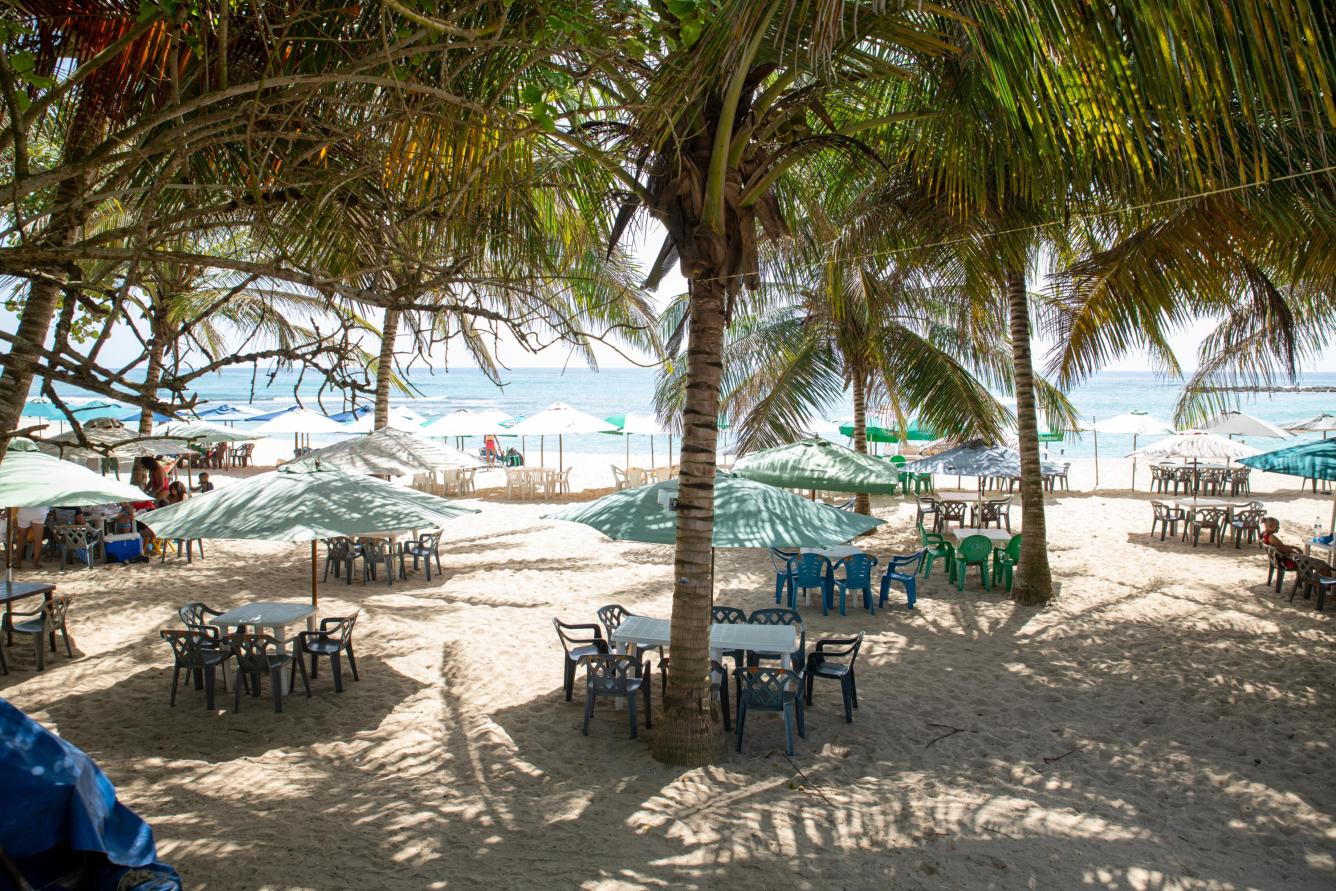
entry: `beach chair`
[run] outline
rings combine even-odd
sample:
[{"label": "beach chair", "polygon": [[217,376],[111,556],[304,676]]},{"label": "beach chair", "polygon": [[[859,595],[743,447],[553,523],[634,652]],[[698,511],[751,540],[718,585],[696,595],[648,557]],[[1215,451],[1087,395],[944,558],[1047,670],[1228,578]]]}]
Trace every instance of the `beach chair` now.
[{"label": "beach chair", "polygon": [[1235,548],[1240,549],[1245,536],[1248,543],[1252,544],[1261,538],[1261,523],[1266,515],[1266,510],[1258,503],[1253,503],[1257,505],[1235,513],[1229,524],[1233,533]]},{"label": "beach chair", "polygon": [[1311,599],[1316,593],[1318,596],[1318,609],[1322,609],[1325,603],[1325,587],[1320,580],[1333,576],[1333,569],[1327,562],[1311,555],[1296,555],[1292,557],[1294,564],[1294,579],[1289,601],[1293,601],[1298,592],[1302,590],[1304,599]]},{"label": "beach chair", "polygon": [[1005,527],[1007,531],[1011,531],[1010,521],[1011,497],[1000,499],[988,500],[977,506],[971,506],[972,516],[972,525],[978,528],[988,528],[993,525],[999,528]]},{"label": "beach chair", "polygon": [[1277,594],[1281,592],[1286,571],[1292,571],[1295,567],[1294,560],[1282,554],[1270,545],[1263,544],[1262,548],[1268,559],[1268,573],[1266,584],[1271,587],[1274,581],[1274,588]]},{"label": "beach chair", "polygon": [[[283,712],[283,690],[282,675],[285,668],[290,666],[293,676],[289,686],[295,689],[295,675],[300,670],[307,698],[311,698],[311,689],[304,661],[299,656],[289,652],[275,637],[263,634],[237,634],[228,635],[225,640],[237,662],[236,670],[238,677],[245,676],[250,678],[249,686],[252,697],[260,696],[262,677],[269,676],[275,714]],[[240,712],[243,681],[235,681],[234,686],[234,712]]]},{"label": "beach chair", "polygon": [[36,653],[36,668],[38,672],[44,671],[47,638],[60,631],[69,658],[73,659],[72,646],[66,623],[68,609],[74,595],[55,595],[48,601],[43,602],[37,610],[26,612],[5,612],[3,619],[3,630],[9,635],[25,635],[34,637]]},{"label": "beach chair", "polygon": [[[832,579],[834,587],[839,589],[839,615],[846,615],[846,603],[847,593],[851,590],[860,590],[863,594],[863,605],[871,613],[875,613],[875,602],[872,591],[872,569],[878,562],[875,556],[864,554],[854,554],[839,560],[832,568]],[[845,576],[839,577],[834,575],[843,566]],[[823,599],[823,616],[828,613]]]},{"label": "beach chair", "polygon": [[347,537],[324,539],[326,550],[323,580],[327,582],[332,567],[336,578],[340,577],[340,569],[346,569],[346,581],[350,586],[357,559],[363,560],[363,583],[369,577],[363,546]]},{"label": "beach chair", "polygon": [[566,623],[554,618],[553,623],[564,650],[563,669],[565,700],[572,701],[575,672],[583,656],[609,653],[608,642],[604,640],[599,626],[591,623],[579,624]]},{"label": "beach chair", "polygon": [[959,527],[964,527],[966,523],[966,514],[970,505],[962,501],[940,501],[938,505],[938,509],[935,520],[935,531],[945,533],[949,528],[949,524],[954,521]]},{"label": "beach chair", "polygon": [[[346,653],[354,681],[360,681],[351,637],[361,610],[357,610],[345,617],[330,617],[322,619],[318,630],[300,632],[297,638],[297,655],[299,662],[303,656],[310,656],[309,679],[317,678],[318,657],[330,658],[335,693],[343,693],[341,655]],[[295,672],[289,683],[289,692],[292,692],[295,679]]]},{"label": "beach chair", "polygon": [[433,532],[420,534],[416,540],[404,543],[400,553],[401,564],[406,557],[412,557],[415,572],[421,559],[424,564],[427,582],[431,580],[431,565],[434,559],[438,574],[442,572],[439,554],[439,543],[444,530],[437,530]]},{"label": "beach chair", "polygon": [[1209,537],[1208,541],[1219,547],[1223,541],[1225,529],[1228,523],[1228,510],[1224,508],[1198,508],[1189,515],[1183,534],[1185,539],[1191,533],[1193,548],[1197,547],[1202,530],[1208,531]]},{"label": "beach chair", "polygon": [[954,579],[959,591],[963,591],[969,566],[978,566],[983,587],[987,590],[991,588],[989,563],[993,550],[992,540],[982,535],[972,535],[965,538],[956,550],[953,562]]},{"label": "beach chair", "polygon": [[635,657],[623,654],[587,654],[580,659],[586,665],[586,702],[582,734],[587,736],[597,696],[626,700],[630,726],[630,738],[635,739],[638,733],[637,698],[643,694],[646,728],[652,728],[650,670],[649,662],[639,663]]},{"label": "beach chair", "polygon": [[792,653],[748,652],[747,663],[752,666],[758,665],[761,660],[781,660],[787,655],[790,660],[790,665],[799,667],[805,664],[805,627],[800,615],[796,610],[783,608],[767,608],[753,611],[748,618],[748,624],[788,625],[793,626],[798,630],[799,640],[797,647]]},{"label": "beach chair", "polygon": [[775,588],[775,603],[781,603],[783,592],[788,591],[788,608],[796,608],[796,590],[792,586],[794,568],[793,564],[799,555],[797,552],[789,552],[776,548],[770,548],[769,557],[776,575]]},{"label": "beach chair", "polygon": [[221,667],[223,692],[227,692],[227,676],[226,665],[233,657],[231,649],[223,647],[218,628],[213,626],[194,625],[186,629],[163,629],[159,633],[172,649],[174,661],[171,693],[169,697],[169,706],[174,707],[180,682],[181,671],[185,671],[188,677],[195,676],[197,689],[202,686],[205,692],[206,710],[215,710],[215,693],[216,673]]},{"label": "beach chair", "polygon": [[922,549],[909,556],[894,556],[890,558],[880,583],[879,596],[879,606],[884,608],[888,600],[892,583],[900,583],[906,591],[908,609],[913,609],[916,602],[916,578],[924,559],[928,553],[927,549]]},{"label": "beach chair", "polygon": [[1012,591],[1015,567],[1019,564],[1022,541],[1022,534],[1017,534],[1012,537],[1005,547],[993,549],[993,578],[1003,577],[1006,591]]},{"label": "beach chair", "polygon": [[789,610],[796,610],[798,592],[806,593],[812,589],[819,589],[823,613],[826,613],[832,594],[832,572],[831,561],[823,555],[812,553],[798,555],[792,562],[793,571],[789,580]]},{"label": "beach chair", "polygon": [[741,753],[746,719],[749,710],[780,712],[784,720],[787,755],[794,755],[794,731],[795,717],[798,736],[805,738],[803,680],[799,673],[789,669],[748,667],[736,670],[741,692],[739,697],[736,726],[736,751]]},{"label": "beach chair", "polygon": [[614,482],[614,490],[619,491],[626,489],[626,472],[616,464],[611,465]]},{"label": "beach chair", "polygon": [[860,632],[855,638],[841,638],[823,639],[816,642],[814,650],[808,657],[805,670],[806,706],[812,706],[815,681],[818,677],[840,681],[846,723],[852,723],[852,710],[858,708],[855,671],[855,664],[866,633]]},{"label": "beach chair", "polygon": [[1161,542],[1165,540],[1166,534],[1177,538],[1177,527],[1180,522],[1186,522],[1186,515],[1184,510],[1180,508],[1175,508],[1161,502],[1152,501],[1154,516],[1151,535],[1154,536],[1157,526],[1160,528]]},{"label": "beach chair", "polygon": [[84,563],[87,569],[93,569],[93,549],[99,537],[96,530],[86,525],[78,524],[54,525],[49,528],[60,550],[60,567],[63,571],[71,559]]},{"label": "beach chair", "polygon": [[917,526],[925,558],[923,565],[923,574],[925,578],[929,577],[933,562],[938,559],[943,559],[949,579],[953,577],[954,547],[943,535],[935,532],[928,532],[920,520]]},{"label": "beach chair", "polygon": [[625,476],[625,484],[627,488],[636,488],[644,486],[648,484],[649,480],[647,472],[642,468],[637,468],[633,467],[627,469]]}]

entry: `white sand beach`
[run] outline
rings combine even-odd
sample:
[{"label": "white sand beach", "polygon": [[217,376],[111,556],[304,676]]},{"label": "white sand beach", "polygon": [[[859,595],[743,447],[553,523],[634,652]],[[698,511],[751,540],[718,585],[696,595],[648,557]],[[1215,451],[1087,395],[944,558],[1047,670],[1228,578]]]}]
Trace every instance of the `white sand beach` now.
[{"label": "white sand beach", "polygon": [[[918,609],[906,611],[902,594],[875,617],[804,610],[809,646],[820,637],[868,632],[858,667],[860,709],[844,723],[837,683],[820,683],[794,758],[784,756],[782,725],[772,714],[751,717],[743,752],[705,770],[668,769],[649,758],[649,729],[629,741],[624,714],[600,703],[588,738],[581,735],[582,702],[564,702],[554,617],[588,623],[606,602],[654,616],[669,616],[672,547],[610,542],[588,527],[542,520],[549,503],[504,503],[493,490],[469,500],[483,511],[445,529],[442,576],[387,585],[329,580],[321,594],[322,616],[362,609],[355,639],[361,678],[336,696],[324,665],[309,701],[298,691],[277,715],[266,696],[206,712],[202,693],[185,689],[169,709],[170,654],[157,629],[176,626],[176,607],[197,599],[219,609],[261,599],[305,599],[309,580],[308,546],[207,541],[204,561],[20,573],[78,595],[69,620],[78,658],[57,654],[38,676],[30,650],[13,646],[0,693],[92,755],[156,833],[160,853],[192,889],[655,888],[1329,889],[1336,886],[1336,673],[1332,673],[1333,615],[1268,589],[1260,550],[1192,546],[1150,537],[1150,494],[1126,490],[1127,461],[1102,463],[1102,491],[1091,495],[1089,461],[1073,468],[1073,491],[1049,495],[1049,536],[1061,597],[1047,609],[1022,608],[971,578],[963,593],[947,586],[940,564],[919,585]],[[764,552],[719,552],[717,602],[753,609],[773,604],[773,574]],[[1296,493],[1293,478],[1259,477],[1254,489],[1292,541],[1330,508],[1330,498]],[[877,498],[874,511],[888,521],[863,544],[882,557],[915,548],[912,501]],[[606,456],[570,456],[577,488],[611,485]]]}]

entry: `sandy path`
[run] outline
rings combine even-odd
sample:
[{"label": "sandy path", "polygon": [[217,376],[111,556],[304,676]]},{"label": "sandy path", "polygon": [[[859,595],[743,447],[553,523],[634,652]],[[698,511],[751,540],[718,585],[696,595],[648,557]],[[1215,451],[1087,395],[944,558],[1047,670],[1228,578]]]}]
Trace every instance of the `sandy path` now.
[{"label": "sandy path", "polygon": [[[580,736],[581,705],[562,701],[559,651],[550,619],[589,621],[604,602],[667,616],[671,548],[609,542],[587,528],[541,521],[547,506],[493,503],[447,532],[444,577],[386,587],[329,582],[322,597],[322,615],[361,607],[358,647],[362,680],[337,697],[323,672],[309,701],[299,695],[277,716],[264,698],[211,714],[193,690],[168,709],[168,650],[156,635],[183,602],[202,598],[218,608],[260,598],[300,599],[309,570],[303,547],[214,542],[204,562],[41,573],[79,596],[71,621],[81,659],[60,657],[39,677],[25,648],[15,648],[0,693],[90,752],[156,830],[162,856],[180,869],[190,888],[660,887],[927,888],[1329,888],[1336,884],[1336,770],[1329,742],[1335,714],[1331,616],[1269,591],[1259,551],[1192,547],[1150,539],[1148,494],[1053,495],[1050,518],[1061,599],[1046,611],[1016,608],[998,591],[947,589],[938,569],[920,587],[919,609],[807,616],[809,639],[867,630],[854,724],[842,720],[837,685],[821,685],[796,757],[786,758],[778,720],[753,716],[743,754],[709,769],[681,771],[651,761],[646,742],[626,739],[624,714],[600,707],[589,738]],[[772,604],[772,574],[763,553],[721,553],[718,601],[753,609]],[[876,553],[905,552],[912,541],[912,509],[890,499],[877,505],[888,524],[869,541]],[[1330,502],[1291,493],[1259,496],[1285,521],[1290,539]]]}]

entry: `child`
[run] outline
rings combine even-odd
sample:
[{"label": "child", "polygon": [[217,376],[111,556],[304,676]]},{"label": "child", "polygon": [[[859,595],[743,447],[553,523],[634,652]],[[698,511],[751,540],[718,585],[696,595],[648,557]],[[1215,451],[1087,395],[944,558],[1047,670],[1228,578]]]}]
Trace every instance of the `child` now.
[{"label": "child", "polygon": [[213,491],[214,486],[210,480],[208,472],[200,472],[198,476],[198,486],[193,490],[202,493]]}]

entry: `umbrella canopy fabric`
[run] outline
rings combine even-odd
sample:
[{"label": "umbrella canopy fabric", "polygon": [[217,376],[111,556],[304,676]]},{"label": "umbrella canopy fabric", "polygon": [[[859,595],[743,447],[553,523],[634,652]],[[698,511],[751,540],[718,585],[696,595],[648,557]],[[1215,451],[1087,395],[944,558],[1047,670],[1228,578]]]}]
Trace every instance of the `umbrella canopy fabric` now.
[{"label": "umbrella canopy fabric", "polygon": [[1140,436],[1173,434],[1176,430],[1171,424],[1156,418],[1143,411],[1133,411],[1093,423],[1091,429],[1096,432],[1113,435],[1129,435]]},{"label": "umbrella canopy fabric", "polygon": [[[974,440],[934,455],[907,463],[902,470],[912,473],[938,473],[982,477],[1017,477],[1021,475],[1020,456],[1015,449],[990,445],[982,440]],[[1042,472],[1046,474],[1062,472],[1061,464],[1046,461],[1041,463]]]},{"label": "umbrella canopy fabric", "polygon": [[[899,427],[888,427],[876,422],[866,422],[867,442],[896,443],[901,441]],[[910,422],[906,431],[905,439],[909,441],[930,441],[940,438],[938,434],[915,419]],[[854,434],[854,425],[851,419],[839,425],[839,432],[845,436],[852,438]]]},{"label": "umbrella canopy fabric", "polygon": [[654,414],[646,412],[629,412],[610,416],[605,419],[607,423],[618,429],[605,432],[629,435],[646,435],[651,436],[672,435],[673,431],[662,424]]},{"label": "umbrella canopy fabric", "polygon": [[[172,416],[156,411],[151,414],[154,424],[163,424],[175,420]],[[120,420],[124,423],[137,423],[142,415],[138,410],[131,414],[121,417]]]},{"label": "umbrella canopy fabric", "polygon": [[1336,440],[1320,440],[1258,454],[1240,459],[1239,463],[1261,471],[1326,480],[1336,480]]},{"label": "umbrella canopy fabric", "polygon": [[573,408],[563,403],[557,402],[545,409],[518,422],[507,430],[508,434],[525,436],[538,435],[570,435],[612,432],[619,432],[616,426],[598,417]]},{"label": "umbrella canopy fabric", "polygon": [[732,470],[738,476],[779,487],[798,489],[819,489],[831,491],[892,494],[897,490],[899,468],[820,438],[812,438],[746,455],[736,462]]},{"label": "umbrella canopy fabric", "polygon": [[[403,407],[391,407],[388,414],[388,426],[407,431],[421,431],[424,418],[419,414],[411,409]],[[345,425],[348,430],[359,433],[370,433],[376,430],[374,411],[363,414],[355,420],[350,421]]]},{"label": "umbrella canopy fabric", "polygon": [[168,421],[155,428],[153,432],[155,436],[169,437],[182,440],[198,445],[212,445],[224,442],[263,440],[263,436],[225,427],[205,421]]},{"label": "umbrella canopy fabric", "polygon": [[81,465],[60,459],[40,451],[29,439],[17,438],[9,442],[4,463],[0,465],[0,507],[36,507],[56,505],[96,505],[146,499],[144,492],[132,485],[96,473]]},{"label": "umbrella canopy fabric", "polygon": [[477,411],[466,409],[458,409],[447,414],[424,426],[422,432],[427,435],[444,437],[502,435],[510,432],[506,425],[513,420],[511,415],[499,410],[492,409]]},{"label": "umbrella canopy fabric", "polygon": [[1336,416],[1325,412],[1313,417],[1286,425],[1286,429],[1293,433],[1316,432],[1326,433],[1336,431]]},{"label": "umbrella canopy fabric", "polygon": [[1287,439],[1293,438],[1293,434],[1271,423],[1242,412],[1230,410],[1216,417],[1201,428],[1206,432],[1226,436],[1240,436],[1267,437]]},{"label": "umbrella canopy fabric", "polygon": [[1195,461],[1236,460],[1260,454],[1260,450],[1217,434],[1198,430],[1189,430],[1166,437],[1138,450],[1129,453],[1128,457],[1139,457],[1161,459],[1176,458]]},{"label": "umbrella canopy fabric", "polygon": [[[44,397],[37,397],[26,402],[20,416],[31,418],[62,421],[67,420],[66,414],[54,403]],[[70,410],[80,422],[93,418],[107,416],[112,413],[123,411],[124,407],[101,401],[82,404],[67,403]]]},{"label": "umbrella canopy fabric", "polygon": [[327,416],[308,409],[293,406],[273,414],[250,419],[254,421],[263,421],[250,431],[261,436],[276,434],[346,434],[350,432],[348,426],[333,420]]},{"label": "umbrella canopy fabric", "polygon": [[214,406],[196,411],[196,416],[202,419],[206,419],[212,422],[223,421],[245,421],[254,419],[261,412],[248,406],[228,403],[223,403]]},{"label": "umbrella canopy fabric", "polygon": [[[881,524],[882,520],[833,508],[765,484],[722,473],[716,477],[713,546],[730,548],[807,547],[829,547],[843,544]],[[676,512],[672,509],[677,493],[677,480],[669,481],[617,492],[587,504],[581,504],[543,518],[569,521],[591,526],[614,540],[667,544],[675,542]]]},{"label": "umbrella canopy fabric", "polygon": [[142,515],[141,520],[162,538],[237,539],[298,542],[410,528],[436,527],[461,515],[478,513],[440,498],[367,476],[350,474],[340,470],[301,461]]},{"label": "umbrella canopy fabric", "polygon": [[483,466],[484,462],[457,449],[439,444],[420,434],[391,428],[384,428],[368,435],[351,438],[315,451],[302,459],[303,463],[319,461],[322,466],[334,467],[349,473],[389,476],[400,476],[441,470]]},{"label": "umbrella canopy fabric", "polygon": [[346,411],[334,414],[329,416],[331,419],[341,423],[348,423],[357,420],[366,415],[374,415],[374,406],[362,405]]},{"label": "umbrella canopy fabric", "polygon": [[[143,439],[136,433],[114,418],[105,417],[93,419],[81,425],[85,438],[95,446],[109,449],[112,456],[123,458],[152,457],[158,455],[175,455],[191,451],[189,444],[177,439]],[[103,458],[101,453],[80,446],[75,431],[70,431],[46,440],[40,447],[44,451],[63,457],[85,460]]]}]

